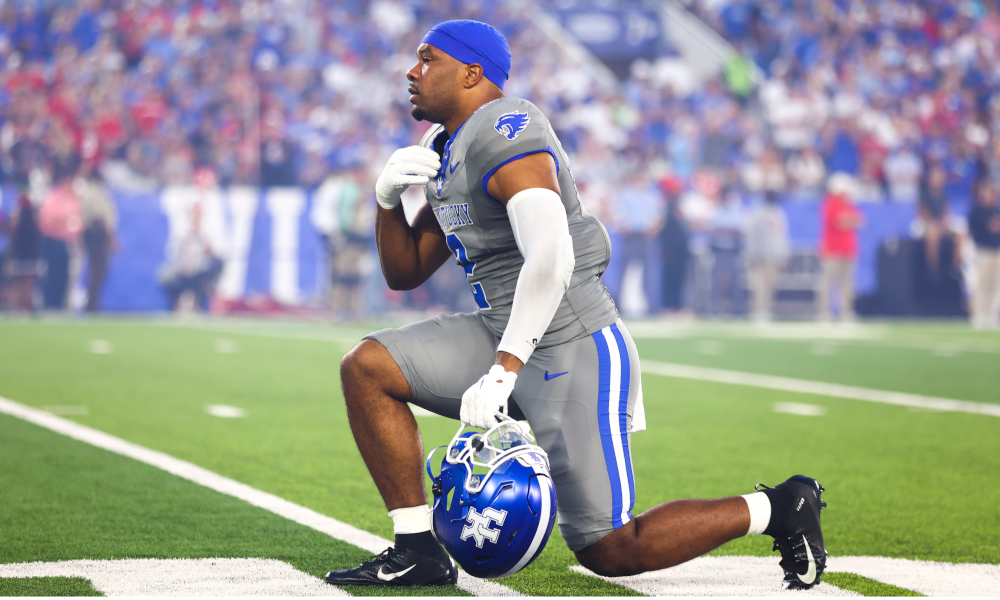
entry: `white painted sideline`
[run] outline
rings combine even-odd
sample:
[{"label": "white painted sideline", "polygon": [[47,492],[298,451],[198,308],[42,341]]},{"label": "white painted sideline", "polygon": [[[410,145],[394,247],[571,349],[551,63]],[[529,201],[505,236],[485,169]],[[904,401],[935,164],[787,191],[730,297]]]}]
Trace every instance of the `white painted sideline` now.
[{"label": "white painted sideline", "polygon": [[887,404],[951,412],[959,412],[1000,417],[1000,405],[974,402],[857,387],[838,384],[727,370],[647,360],[641,360],[641,369],[643,373],[713,382],[742,385],[808,394],[820,395]]},{"label": "white painted sideline", "polygon": [[[221,493],[234,497],[373,553],[379,553],[393,543],[390,541],[274,495],[251,487],[193,464],[43,411],[0,397],[0,413],[4,413],[89,444],[142,462]],[[518,592],[500,584],[472,577],[460,570],[458,587],[477,596],[520,596]]]},{"label": "white painted sideline", "polygon": [[1000,565],[938,562],[879,557],[842,556],[844,557],[829,557],[827,570],[833,572],[847,572],[915,591],[930,597],[977,596],[996,596],[1000,587]]},{"label": "white painted sideline", "polygon": [[[780,569],[777,555],[770,557],[720,556],[701,557],[669,569],[609,580],[642,593],[654,596],[774,596],[780,593]],[[829,556],[826,572],[851,573],[934,597],[975,596],[992,596],[1000,589],[1000,565],[937,562],[879,557],[849,556]],[[795,592],[794,596],[858,595],[822,582],[811,590]],[[583,567],[573,566],[572,570],[589,575],[594,575]]]},{"label": "white painted sideline", "polygon": [[345,591],[330,585],[279,560],[256,558],[205,558],[201,559],[153,559],[85,560],[0,564],[0,578],[54,577],[81,577],[89,580],[94,588],[107,596],[128,597],[159,596],[197,596],[238,597],[249,596],[340,597],[349,596]]},{"label": "white painted sideline", "polygon": [[[615,578],[601,578],[653,597],[678,596],[758,596],[776,596],[781,594],[782,571],[778,563],[781,557],[709,556],[694,559],[686,563],[667,569],[644,573],[640,575]],[[857,596],[860,595],[822,582],[810,590],[796,591],[794,597]],[[582,574],[597,576],[582,566],[572,566],[572,570]]]}]

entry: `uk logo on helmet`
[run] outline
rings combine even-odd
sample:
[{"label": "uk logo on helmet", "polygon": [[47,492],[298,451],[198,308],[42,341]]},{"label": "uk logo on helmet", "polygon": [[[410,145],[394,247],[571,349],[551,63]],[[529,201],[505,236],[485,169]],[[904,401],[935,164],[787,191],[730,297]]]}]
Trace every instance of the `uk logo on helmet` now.
[{"label": "uk logo on helmet", "polygon": [[471,537],[473,537],[478,548],[482,548],[485,541],[488,540],[492,543],[497,543],[500,530],[489,528],[494,520],[498,526],[502,526],[507,515],[507,510],[498,511],[492,508],[485,508],[481,514],[477,512],[475,508],[471,508],[466,520],[470,523],[463,528],[460,538],[463,541]]},{"label": "uk logo on helmet", "polygon": [[520,132],[524,130],[528,124],[530,120],[527,112],[521,113],[515,111],[513,112],[504,114],[499,117],[495,125],[495,130],[499,133],[503,135],[509,140],[514,140]]}]

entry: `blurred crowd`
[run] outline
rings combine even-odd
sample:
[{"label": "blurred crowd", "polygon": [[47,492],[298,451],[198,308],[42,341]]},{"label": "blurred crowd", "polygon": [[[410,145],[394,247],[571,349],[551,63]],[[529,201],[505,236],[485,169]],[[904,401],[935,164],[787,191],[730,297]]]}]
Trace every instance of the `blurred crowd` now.
[{"label": "blurred crowd", "polygon": [[735,47],[736,51],[760,69],[761,80],[757,95],[764,122],[749,126],[766,128],[770,143],[762,149],[743,147],[743,183],[749,187],[773,188],[795,194],[814,194],[830,172],[845,172],[858,178],[860,201],[917,202],[920,198],[921,188],[936,167],[944,170],[946,193],[953,203],[968,210],[979,178],[1000,183],[1000,15],[996,1],[890,0],[876,2],[819,0],[795,1],[697,0],[691,7]]},{"label": "blurred crowd", "polygon": [[[220,183],[317,186],[332,170],[379,164],[392,149],[409,142],[423,126],[409,119],[404,77],[419,39],[431,24],[451,18],[475,18],[493,23],[509,38],[514,58],[508,93],[533,100],[551,119],[568,151],[579,156],[586,179],[616,187],[639,164],[656,178],[668,171],[689,184],[699,178],[719,188],[734,184],[751,193],[767,191],[816,198],[833,171],[857,176],[862,200],[918,201],[921,183],[934,164],[946,169],[949,196],[968,205],[977,176],[1000,180],[999,13],[994,1],[892,0],[881,2],[698,0],[690,6],[741,53],[721,76],[699,86],[673,61],[636,61],[630,78],[615,90],[601,87],[588,69],[551,40],[526,16],[536,9],[525,4],[444,0],[307,1],[83,0],[75,3],[11,2],[0,7],[0,107],[3,111],[0,169],[4,182],[28,181],[33,172],[56,181],[110,161],[115,185],[190,183],[200,168],[210,170]],[[759,68],[757,87],[750,81]]]},{"label": "blurred crowd", "polygon": [[514,3],[380,0],[229,1],[161,0],[83,0],[79,2],[10,2],[0,7],[0,108],[3,112],[0,160],[3,182],[29,182],[34,175],[55,182],[101,165],[115,188],[190,183],[206,170],[222,184],[317,186],[333,170],[379,165],[393,149],[413,141],[425,125],[410,119],[405,77],[420,39],[432,23],[455,18],[475,18],[492,23],[507,35],[515,55],[510,93],[539,100],[551,112],[560,112],[593,96],[592,78],[524,17],[525,8]]},{"label": "blurred crowd", "polygon": [[[733,45],[738,55],[727,66],[730,81],[733,65],[751,65],[757,72],[758,86],[747,98],[754,109],[739,112],[745,131],[765,131],[762,144],[749,138],[729,146],[737,172],[732,177],[744,190],[776,193],[790,199],[815,199],[839,174],[849,175],[844,187],[854,202],[917,203],[920,215],[913,229],[919,249],[915,262],[918,294],[932,299],[929,314],[948,314],[943,304],[964,305],[963,293],[971,297],[968,308],[976,324],[996,324],[996,235],[1000,227],[994,218],[986,228],[983,214],[995,214],[1000,178],[1000,4],[993,0],[887,0],[878,2],[814,0],[694,0],[689,7]],[[728,86],[738,98],[738,87]]]},{"label": "blurred crowd", "polygon": [[[36,204],[56,191],[77,198],[87,189],[139,190],[174,184],[288,186],[351,191],[345,203],[357,215],[313,219],[331,249],[332,281],[361,281],[363,260],[338,260],[337,252],[371,243],[361,227],[324,231],[321,223],[369,223],[370,200],[352,190],[368,190],[391,151],[416,140],[425,126],[409,117],[405,77],[420,39],[431,24],[448,19],[471,18],[491,23],[508,37],[514,58],[506,93],[534,101],[549,118],[570,156],[584,203],[609,227],[616,242],[616,261],[605,282],[616,297],[635,282],[629,271],[640,265],[641,313],[690,309],[721,314],[746,314],[746,289],[774,278],[751,271],[753,207],[771,206],[775,215],[784,201],[818,201],[828,192],[832,174],[844,175],[842,193],[854,202],[919,203],[929,264],[957,262],[958,250],[941,259],[939,247],[955,246],[953,212],[965,217],[982,182],[1000,185],[1000,16],[996,1],[892,0],[881,2],[809,0],[694,0],[688,7],[738,50],[719,75],[703,81],[675,56],[634,62],[628,79],[610,86],[595,74],[594,66],[543,31],[537,11],[574,4],[553,0],[538,3],[440,0],[82,0],[75,2],[8,2],[0,8],[0,183],[23,188]],[[390,295],[391,305],[450,305],[462,278],[442,275],[442,284],[398,298]],[[81,245],[83,225],[44,232],[45,239],[62,239],[70,250]],[[113,230],[96,247],[114,247]],[[102,208],[104,228],[115,220]],[[336,199],[324,204],[342,212]]]}]

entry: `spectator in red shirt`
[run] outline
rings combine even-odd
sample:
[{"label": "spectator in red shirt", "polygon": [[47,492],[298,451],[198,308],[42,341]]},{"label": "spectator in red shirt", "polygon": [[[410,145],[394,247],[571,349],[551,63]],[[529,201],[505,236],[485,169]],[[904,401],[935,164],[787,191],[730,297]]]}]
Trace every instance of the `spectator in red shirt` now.
[{"label": "spectator in red shirt", "polygon": [[39,210],[38,221],[42,234],[42,257],[46,260],[47,269],[41,284],[45,309],[64,310],[67,305],[70,276],[70,265],[76,251],[76,245],[84,224],[78,197],[74,191],[72,179],[63,179],[61,183],[53,187],[48,193]]},{"label": "spectator in red shirt", "polygon": [[132,106],[132,117],[139,131],[144,134],[149,134],[153,133],[159,124],[164,118],[168,111],[168,107],[162,98],[158,93],[153,92]]},{"label": "spectator in red shirt", "polygon": [[821,320],[831,320],[831,291],[834,286],[839,286],[840,296],[840,305],[839,316],[842,321],[849,321],[854,319],[854,269],[858,253],[858,235],[857,230],[864,226],[864,219],[861,213],[852,203],[854,184],[853,178],[845,173],[833,173],[828,182],[828,192],[823,203],[821,215],[821,238],[819,251],[822,267],[822,273],[818,297],[819,316]]}]

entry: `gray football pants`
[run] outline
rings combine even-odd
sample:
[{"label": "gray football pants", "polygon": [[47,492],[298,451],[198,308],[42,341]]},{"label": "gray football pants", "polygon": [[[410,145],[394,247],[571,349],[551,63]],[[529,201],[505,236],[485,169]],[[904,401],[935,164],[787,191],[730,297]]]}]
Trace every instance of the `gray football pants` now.
[{"label": "gray football pants", "polygon": [[[518,376],[509,407],[512,418],[528,420],[538,443],[548,454],[557,494],[559,528],[570,549],[577,552],[632,520],[635,492],[630,449],[630,432],[645,428],[641,402],[641,384],[638,355],[634,343],[620,320],[591,335],[562,345],[536,349]],[[479,315],[474,313],[438,317],[396,329],[381,330],[366,336],[387,348],[412,389],[412,403],[445,417],[458,420],[463,392],[487,372],[494,362],[498,341]]]}]

